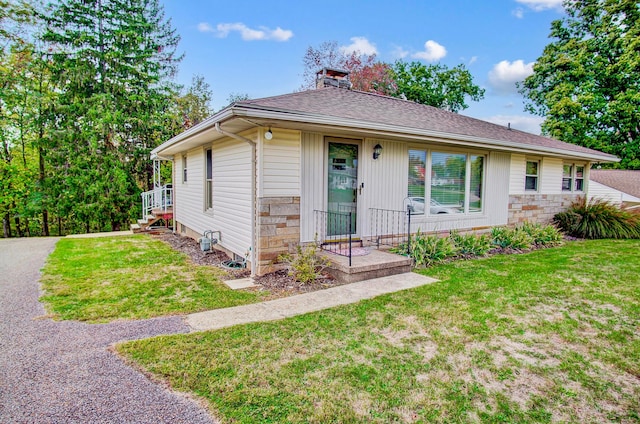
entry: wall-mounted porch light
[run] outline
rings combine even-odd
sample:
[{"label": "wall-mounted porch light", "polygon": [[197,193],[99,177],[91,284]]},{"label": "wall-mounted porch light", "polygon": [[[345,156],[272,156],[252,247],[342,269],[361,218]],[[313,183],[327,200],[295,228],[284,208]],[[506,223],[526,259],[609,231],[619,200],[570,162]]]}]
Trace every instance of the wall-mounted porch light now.
[{"label": "wall-mounted porch light", "polygon": [[377,160],[381,153],[383,149],[383,148],[380,144],[376,144],[373,149],[373,159],[376,160]]},{"label": "wall-mounted porch light", "polygon": [[273,138],[273,134],[270,127],[269,127],[268,131],[265,134],[265,139],[267,140],[271,140]]}]

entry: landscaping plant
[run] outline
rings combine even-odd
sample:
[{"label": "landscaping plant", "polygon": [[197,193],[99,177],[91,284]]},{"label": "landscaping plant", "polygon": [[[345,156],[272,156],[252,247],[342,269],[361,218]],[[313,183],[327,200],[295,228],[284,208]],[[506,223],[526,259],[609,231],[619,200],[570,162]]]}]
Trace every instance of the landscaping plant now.
[{"label": "landscaping plant", "polygon": [[501,248],[509,248],[519,250],[531,248],[534,243],[534,238],[521,227],[512,228],[504,227],[493,227],[491,233],[493,244]]},{"label": "landscaping plant", "polygon": [[548,247],[560,245],[563,241],[563,235],[559,230],[552,225],[544,225],[537,223],[524,222],[520,228],[532,238],[535,245]]},{"label": "landscaping plant", "polygon": [[296,255],[286,254],[279,256],[279,261],[287,264],[289,269],[289,275],[293,277],[297,281],[304,284],[309,283],[322,276],[322,272],[329,264],[329,260],[325,257],[318,254],[318,247],[315,243],[304,246],[298,245],[296,251]]},{"label": "landscaping plant", "polygon": [[440,237],[436,235],[426,235],[418,231],[416,235],[411,239],[410,246],[410,255],[414,260],[416,268],[426,267],[438,262],[456,256],[458,251],[452,240],[448,237]]},{"label": "landscaping plant", "polygon": [[466,255],[483,256],[489,252],[492,246],[490,238],[486,235],[467,234],[463,235],[453,229],[450,233],[450,238],[460,254]]},{"label": "landscaping plant", "polygon": [[555,225],[568,235],[575,237],[589,239],[603,239],[607,238],[618,239],[631,239],[640,238],[640,214],[623,210],[609,202],[597,199],[587,200],[582,198],[571,205],[567,211],[556,214],[553,219]]}]

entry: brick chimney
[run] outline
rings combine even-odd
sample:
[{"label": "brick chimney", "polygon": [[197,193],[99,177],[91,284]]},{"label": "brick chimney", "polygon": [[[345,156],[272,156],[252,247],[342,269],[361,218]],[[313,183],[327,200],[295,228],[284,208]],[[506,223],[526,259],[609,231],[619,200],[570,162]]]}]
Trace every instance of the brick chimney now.
[{"label": "brick chimney", "polygon": [[316,88],[318,89],[326,87],[335,87],[340,88],[351,89],[352,84],[349,79],[349,71],[342,70],[329,68],[325,67],[318,71],[316,75]]}]

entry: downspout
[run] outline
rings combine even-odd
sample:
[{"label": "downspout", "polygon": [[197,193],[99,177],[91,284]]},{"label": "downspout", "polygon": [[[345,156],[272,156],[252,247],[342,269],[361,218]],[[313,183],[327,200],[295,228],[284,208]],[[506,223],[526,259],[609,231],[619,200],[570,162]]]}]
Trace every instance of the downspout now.
[{"label": "downspout", "polygon": [[219,122],[215,122],[215,128],[217,132],[224,135],[249,144],[252,149],[252,165],[251,188],[252,203],[251,216],[251,237],[252,243],[250,255],[250,259],[252,267],[251,272],[252,277],[256,275],[257,264],[256,257],[256,250],[257,246],[256,237],[256,211],[257,207],[256,196],[257,157],[256,151],[257,149],[256,143],[252,140],[234,133],[228,132],[222,129]]}]

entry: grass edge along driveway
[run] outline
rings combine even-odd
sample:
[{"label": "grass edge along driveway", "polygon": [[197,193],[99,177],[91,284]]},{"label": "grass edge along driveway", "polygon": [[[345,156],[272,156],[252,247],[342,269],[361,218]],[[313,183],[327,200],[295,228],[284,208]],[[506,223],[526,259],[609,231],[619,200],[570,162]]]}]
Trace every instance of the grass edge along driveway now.
[{"label": "grass edge along driveway", "polygon": [[126,342],[117,346],[118,352],[178,391],[190,392],[204,399],[222,422],[252,423],[257,422],[375,422],[640,422],[640,241],[590,241],[570,243],[559,248],[445,264],[423,271],[441,282],[344,306],[274,322],[243,325],[215,331]]},{"label": "grass edge along driveway", "polygon": [[86,321],[91,323],[112,321],[118,319],[141,319],[169,315],[183,314],[258,302],[262,299],[260,294],[244,291],[232,291],[220,279],[224,271],[214,267],[196,265],[190,262],[186,255],[175,251],[165,243],[145,235],[96,238],[62,238],[44,266],[41,279],[43,294],[40,299],[45,305],[47,311],[53,319]]}]

